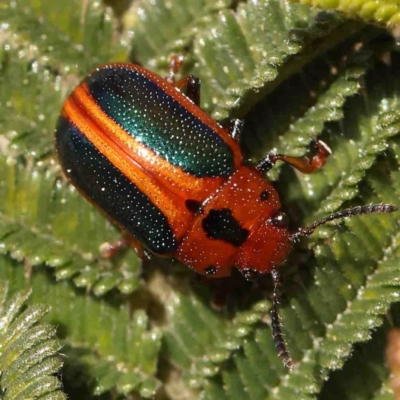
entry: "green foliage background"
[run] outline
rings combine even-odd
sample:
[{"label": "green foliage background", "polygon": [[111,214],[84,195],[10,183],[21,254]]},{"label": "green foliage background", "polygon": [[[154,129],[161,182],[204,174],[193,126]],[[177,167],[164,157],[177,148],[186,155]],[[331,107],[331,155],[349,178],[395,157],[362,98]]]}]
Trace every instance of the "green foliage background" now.
[{"label": "green foliage background", "polygon": [[305,154],[313,138],[322,138],[334,151],[325,168],[308,177],[280,164],[268,176],[275,181],[293,229],[346,206],[385,201],[399,206],[400,182],[400,56],[391,29],[396,33],[397,2],[357,2],[359,8],[348,8],[345,2],[317,1],[316,6],[339,9],[344,13],[322,12],[305,5],[276,0],[197,0],[146,0],[111,2],[108,7],[98,1],[4,0],[0,6],[0,342],[0,397],[6,399],[90,399],[155,398],[162,399],[336,399],[393,399],[384,362],[386,332],[398,321],[400,280],[399,214],[360,217],[327,226],[297,245],[283,269],[285,283],[281,314],[286,338],[297,367],[290,373],[284,369],[275,352],[269,328],[269,284],[254,288],[238,277],[221,285],[232,286],[225,311],[215,311],[210,302],[217,288],[197,283],[189,270],[164,260],[153,260],[142,267],[132,251],[109,263],[98,258],[98,245],[118,238],[120,233],[64,181],[53,151],[53,131],[63,100],[85,74],[100,63],[132,60],[164,75],[171,52],[187,54],[185,69],[202,78],[202,106],[219,120],[236,117],[247,120],[242,143],[246,156],[255,160],[272,150],[294,155]]}]

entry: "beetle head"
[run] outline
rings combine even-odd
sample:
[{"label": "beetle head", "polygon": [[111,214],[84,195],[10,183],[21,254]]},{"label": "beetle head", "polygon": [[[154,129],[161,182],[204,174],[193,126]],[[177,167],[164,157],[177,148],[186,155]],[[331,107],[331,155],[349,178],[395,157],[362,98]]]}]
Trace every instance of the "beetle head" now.
[{"label": "beetle head", "polygon": [[270,272],[274,268],[281,265],[285,260],[291,248],[291,234],[288,229],[288,221],[286,215],[282,212],[279,209],[266,219],[263,217],[254,225],[245,243],[240,248],[238,256],[235,265],[244,275],[247,279],[251,279],[253,274],[261,274]]}]

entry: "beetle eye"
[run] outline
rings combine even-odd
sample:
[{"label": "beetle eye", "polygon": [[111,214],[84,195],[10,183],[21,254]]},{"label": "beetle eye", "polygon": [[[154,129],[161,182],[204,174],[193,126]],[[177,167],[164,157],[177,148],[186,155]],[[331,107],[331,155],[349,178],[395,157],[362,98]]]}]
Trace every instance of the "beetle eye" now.
[{"label": "beetle eye", "polygon": [[289,223],[287,215],[281,211],[278,211],[271,219],[272,224],[277,227],[282,228],[287,228]]}]

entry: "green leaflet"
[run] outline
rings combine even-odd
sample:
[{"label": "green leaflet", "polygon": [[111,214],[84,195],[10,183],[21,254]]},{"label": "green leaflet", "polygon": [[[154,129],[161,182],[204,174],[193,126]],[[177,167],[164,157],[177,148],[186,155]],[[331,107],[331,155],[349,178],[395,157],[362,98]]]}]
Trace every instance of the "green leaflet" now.
[{"label": "green leaflet", "polygon": [[60,78],[49,70],[49,66],[34,62],[26,57],[20,58],[19,53],[27,54],[28,45],[12,45],[6,41],[2,43],[0,51],[0,82],[2,89],[0,104],[0,119],[2,128],[3,144],[7,149],[7,154],[12,154],[14,158],[22,155],[31,157],[36,160],[42,159],[53,151],[52,135],[57,117],[55,110],[62,106],[61,83]]},{"label": "green leaflet", "polygon": [[[259,2],[240,3],[235,13],[230,10],[224,11],[215,16],[209,23],[216,26],[211,30],[207,27],[199,32],[194,41],[194,50],[196,66],[195,73],[201,78],[205,88],[202,94],[203,106],[207,109],[213,109],[213,115],[219,119],[228,117],[228,110],[242,109],[249,106],[247,97],[255,99],[262,93],[266,93],[268,84],[276,80],[282,66],[288,58],[304,49],[307,33],[310,37],[318,36],[318,27],[311,28],[314,15],[311,10],[301,6],[292,6],[286,2],[281,3],[267,0]],[[304,28],[310,28],[307,32]]]},{"label": "green leaflet", "polygon": [[[106,11],[99,2],[93,2],[83,3],[78,0],[67,2],[51,2],[47,0],[42,1],[26,0],[19,0],[15,1],[5,1],[0,7],[0,20],[8,22],[2,29],[3,33],[2,42],[7,42],[11,45],[21,47],[21,55],[48,67],[51,73],[61,72],[68,74],[79,72],[84,74],[101,62],[112,58],[116,61],[124,56],[122,48],[117,41],[113,40],[111,13]],[[33,63],[33,70],[38,66]]]},{"label": "green leaflet", "polygon": [[398,1],[383,0],[373,1],[366,0],[360,1],[338,0],[340,1],[314,0],[292,0],[293,2],[297,2],[320,8],[319,9],[340,11],[349,17],[355,17],[360,18],[366,22],[373,22],[391,28],[396,28],[396,27],[400,20],[400,6]]},{"label": "green leaflet", "polygon": [[[10,296],[8,282],[3,279],[0,288],[0,370],[1,374],[0,385],[0,394],[2,399],[8,400],[26,398],[37,398],[66,399],[67,397],[61,390],[61,383],[56,375],[60,370],[63,363],[61,357],[57,354],[60,349],[60,345],[56,338],[55,327],[39,321],[51,310],[48,306],[37,304],[32,305],[22,311],[23,307],[30,295],[30,291],[25,290]],[[11,266],[2,258],[0,267],[5,268]]]},{"label": "green leaflet", "polygon": [[324,399],[336,399],[339,395],[341,399],[363,398],[369,398],[378,399],[393,398],[393,393],[390,388],[388,380],[389,378],[388,370],[384,367],[384,358],[385,354],[386,338],[390,325],[386,323],[374,333],[369,342],[356,345],[354,351],[352,358],[345,364],[342,370],[334,372],[329,381],[324,384],[319,398]]},{"label": "green leaflet", "polygon": [[196,34],[199,28],[203,27],[208,25],[210,16],[221,10],[231,7],[232,0],[206,0],[192,1],[188,0],[182,1],[169,1],[163,0],[155,2],[151,2],[144,0],[133,2],[130,10],[126,13],[123,19],[127,29],[127,35],[132,37],[132,50],[131,58],[140,62],[150,67],[154,68],[160,64],[165,66],[171,53],[183,53],[188,45]]}]

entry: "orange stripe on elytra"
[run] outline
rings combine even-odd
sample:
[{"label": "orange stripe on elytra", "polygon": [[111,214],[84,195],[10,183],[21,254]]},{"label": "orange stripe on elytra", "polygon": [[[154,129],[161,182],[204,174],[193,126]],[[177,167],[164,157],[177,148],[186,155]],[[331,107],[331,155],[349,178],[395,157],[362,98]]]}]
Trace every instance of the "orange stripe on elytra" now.
[{"label": "orange stripe on elytra", "polygon": [[75,102],[74,96],[70,96],[64,104],[62,115],[72,122],[102,154],[146,195],[150,198],[154,205],[160,209],[166,217],[171,225],[178,240],[182,237],[190,225],[192,217],[184,205],[184,201],[161,185],[144,171],[139,166],[127,151],[127,147],[121,146],[113,137],[103,131],[91,117],[93,112],[93,103],[88,102],[85,108]]}]

